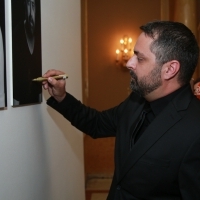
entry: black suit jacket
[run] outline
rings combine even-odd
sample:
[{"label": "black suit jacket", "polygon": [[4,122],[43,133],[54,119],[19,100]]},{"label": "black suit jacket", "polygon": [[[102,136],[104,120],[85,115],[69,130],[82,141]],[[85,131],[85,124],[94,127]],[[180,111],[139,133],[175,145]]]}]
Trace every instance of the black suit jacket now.
[{"label": "black suit jacket", "polygon": [[183,91],[176,96],[154,120],[148,127],[134,146],[130,149],[131,126],[136,121],[142,110],[144,105],[144,99],[133,93],[123,102],[119,105],[111,109],[101,112],[95,110],[85,106],[79,101],[67,93],[66,97],[61,103],[57,103],[52,97],[48,100],[48,104],[59,112],[75,126],[80,130],[94,138],[116,136],[115,157],[115,172],[109,194],[107,200],[135,200],[139,199],[154,200],[162,200],[166,199],[173,200],[177,199],[190,200],[200,200],[200,102],[193,94],[189,84]]}]

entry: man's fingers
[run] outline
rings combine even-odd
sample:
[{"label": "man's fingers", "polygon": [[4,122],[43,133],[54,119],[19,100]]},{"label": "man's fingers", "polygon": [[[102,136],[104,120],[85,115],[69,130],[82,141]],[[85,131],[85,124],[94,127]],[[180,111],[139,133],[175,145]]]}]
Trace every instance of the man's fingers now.
[{"label": "man's fingers", "polygon": [[59,102],[63,100],[65,98],[66,94],[65,85],[66,81],[63,79],[58,79],[58,80],[53,77],[56,76],[65,74],[64,72],[57,70],[51,69],[53,70],[49,70],[42,76],[48,79],[47,80],[42,82],[43,87],[46,91],[48,89],[49,94],[53,97]]},{"label": "man's fingers", "polygon": [[49,85],[48,84],[46,81],[43,85],[42,83],[44,89],[47,90]]},{"label": "man's fingers", "polygon": [[52,86],[56,87],[56,85],[58,81],[55,79],[51,77],[48,78],[48,84],[49,82]]},{"label": "man's fingers", "polygon": [[49,70],[42,76],[47,78],[50,77],[59,75],[66,74],[63,72],[58,70],[52,69],[50,70]]}]

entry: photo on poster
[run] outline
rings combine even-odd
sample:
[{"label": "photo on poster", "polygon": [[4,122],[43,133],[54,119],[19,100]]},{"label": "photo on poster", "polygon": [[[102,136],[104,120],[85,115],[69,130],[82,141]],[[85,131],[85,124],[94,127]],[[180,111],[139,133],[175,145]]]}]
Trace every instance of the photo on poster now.
[{"label": "photo on poster", "polygon": [[35,78],[42,76],[42,66],[41,43],[41,21],[40,0],[11,0],[12,24],[12,64],[13,86],[13,106],[20,106],[41,103],[42,101],[42,88],[41,83],[31,81]]},{"label": "photo on poster", "polygon": [[7,99],[6,82],[6,54],[5,37],[5,4],[4,0],[0,0],[0,109],[1,109],[7,106]]}]

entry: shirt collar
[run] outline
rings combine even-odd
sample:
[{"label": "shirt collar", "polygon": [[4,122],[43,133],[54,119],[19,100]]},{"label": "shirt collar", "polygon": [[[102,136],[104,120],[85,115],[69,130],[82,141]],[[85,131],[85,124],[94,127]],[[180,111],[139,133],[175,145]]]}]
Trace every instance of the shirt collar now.
[{"label": "shirt collar", "polygon": [[151,108],[155,116],[157,116],[168,104],[175,96],[183,90],[185,90],[183,89],[189,85],[187,84],[185,85],[173,92],[166,96],[155,100],[151,102],[149,102]]}]

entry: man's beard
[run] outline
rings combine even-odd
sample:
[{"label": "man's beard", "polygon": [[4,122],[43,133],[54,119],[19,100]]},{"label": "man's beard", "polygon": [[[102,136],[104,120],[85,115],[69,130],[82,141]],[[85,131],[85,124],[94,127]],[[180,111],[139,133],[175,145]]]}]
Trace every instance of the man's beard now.
[{"label": "man's beard", "polygon": [[137,93],[141,96],[143,97],[147,95],[158,88],[158,87],[162,85],[161,78],[161,66],[157,66],[146,76],[144,76],[139,79],[138,78],[136,74],[132,71],[130,71],[131,78],[130,87],[132,91]]}]

